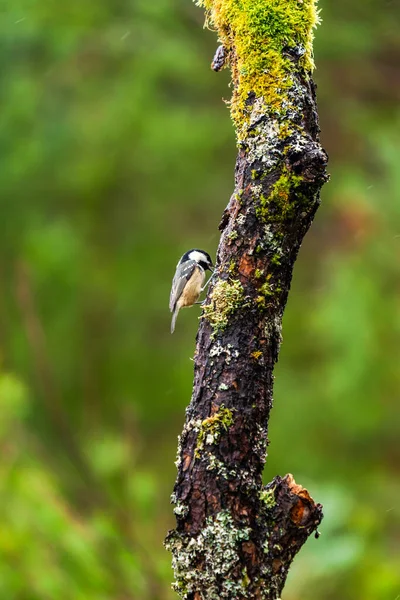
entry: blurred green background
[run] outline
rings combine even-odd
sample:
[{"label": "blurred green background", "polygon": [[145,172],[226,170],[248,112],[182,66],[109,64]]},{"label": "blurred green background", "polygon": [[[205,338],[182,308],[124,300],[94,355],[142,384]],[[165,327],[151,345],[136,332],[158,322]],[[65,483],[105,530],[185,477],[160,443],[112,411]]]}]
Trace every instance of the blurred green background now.
[{"label": "blurred green background", "polygon": [[[182,311],[174,337],[169,332],[168,298],[171,279],[179,256],[193,246],[216,252],[219,219],[233,188],[235,139],[224,99],[230,98],[228,71],[216,74],[208,67],[217,44],[214,33],[202,29],[204,14],[189,0],[1,0],[0,7],[1,194],[0,245],[0,600],[172,600],[170,558],[161,545],[166,532],[174,523],[169,497],[174,482],[176,441],[191,393],[193,349],[199,310]],[[323,24],[317,31],[315,47],[322,139],[330,157],[331,182],[323,188],[323,203],[300,253],[284,322],[284,342],[277,371],[266,479],[291,471],[326,508],[319,541],[311,538],[293,565],[284,600],[394,600],[400,598],[400,266],[400,217],[399,4],[394,0],[321,0]]]}]

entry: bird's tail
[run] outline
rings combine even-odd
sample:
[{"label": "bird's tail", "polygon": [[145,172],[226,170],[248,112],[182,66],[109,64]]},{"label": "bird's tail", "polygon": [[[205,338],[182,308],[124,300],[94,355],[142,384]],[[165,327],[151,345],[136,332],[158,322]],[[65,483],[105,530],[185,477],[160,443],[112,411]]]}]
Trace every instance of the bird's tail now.
[{"label": "bird's tail", "polygon": [[171,324],[171,334],[174,332],[175,328],[176,321],[178,314],[179,310],[176,306],[173,312]]}]

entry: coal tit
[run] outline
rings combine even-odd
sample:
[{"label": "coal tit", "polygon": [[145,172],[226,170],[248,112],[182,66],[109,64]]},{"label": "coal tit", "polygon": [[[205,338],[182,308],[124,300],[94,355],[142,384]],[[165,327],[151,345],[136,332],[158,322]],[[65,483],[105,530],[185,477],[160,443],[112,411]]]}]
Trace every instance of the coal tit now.
[{"label": "coal tit", "polygon": [[184,307],[189,307],[196,303],[200,295],[205,278],[206,269],[213,270],[212,260],[207,252],[197,249],[193,249],[186,252],[181,258],[177,265],[175,274],[173,279],[169,305],[170,311],[172,312],[171,333],[174,332],[176,320],[180,309]]}]

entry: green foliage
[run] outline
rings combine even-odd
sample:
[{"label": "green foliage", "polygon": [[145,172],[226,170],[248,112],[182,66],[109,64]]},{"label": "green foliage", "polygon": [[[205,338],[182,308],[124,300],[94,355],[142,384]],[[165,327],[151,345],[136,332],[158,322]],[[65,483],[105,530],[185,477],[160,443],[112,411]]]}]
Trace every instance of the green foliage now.
[{"label": "green foliage", "polygon": [[[203,247],[213,253],[218,241],[217,224],[230,196],[235,155],[234,133],[224,102],[229,96],[227,71],[216,75],[209,68],[217,37],[201,30],[201,11],[188,0],[138,2],[71,0],[67,3],[6,0],[2,3],[0,75],[2,112],[0,195],[0,510],[0,597],[9,600],[172,600],[170,558],[161,545],[165,533],[173,524],[169,495],[173,485],[176,442],[191,389],[193,345],[200,308],[183,311],[174,338],[169,335],[168,293],[176,261],[188,247]],[[323,25],[317,32],[315,51],[322,138],[330,156],[331,182],[323,189],[322,206],[301,250],[284,320],[284,342],[277,370],[266,479],[291,471],[325,507],[320,539],[310,540],[293,565],[284,600],[395,600],[399,592],[398,538],[400,534],[398,440],[400,423],[398,350],[400,341],[399,295],[400,172],[398,168],[398,105],[392,73],[398,53],[398,28],[393,3],[357,2],[321,0]],[[296,2],[298,16],[311,4]]]}]

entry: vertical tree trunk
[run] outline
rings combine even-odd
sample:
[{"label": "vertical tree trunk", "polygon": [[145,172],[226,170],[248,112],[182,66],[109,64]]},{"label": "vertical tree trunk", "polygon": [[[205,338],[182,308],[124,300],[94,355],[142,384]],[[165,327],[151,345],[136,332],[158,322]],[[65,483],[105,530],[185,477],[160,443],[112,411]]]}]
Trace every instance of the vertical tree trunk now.
[{"label": "vertical tree trunk", "polygon": [[[176,591],[187,600],[235,599],[248,598],[273,600],[280,597],[292,559],[310,534],[315,531],[322,518],[322,509],[291,476],[277,477],[267,486],[262,486],[262,473],[266,455],[268,424],[273,392],[273,369],[279,353],[282,317],[290,285],[293,267],[301,242],[311,223],[319,203],[320,188],[327,179],[326,170],[327,157],[320,145],[314,83],[312,79],[312,31],[318,19],[314,0],[203,0],[208,24],[217,30],[222,46],[212,65],[220,68],[224,55],[232,70],[233,90],[231,113],[236,127],[239,152],[236,165],[235,188],[220,225],[222,233],[218,251],[216,272],[209,289],[197,338],[193,394],[180,440],[177,463],[178,473],[173,496],[178,527],[167,536],[166,546],[172,551]],[[288,452],[293,450],[288,439]]]}]

